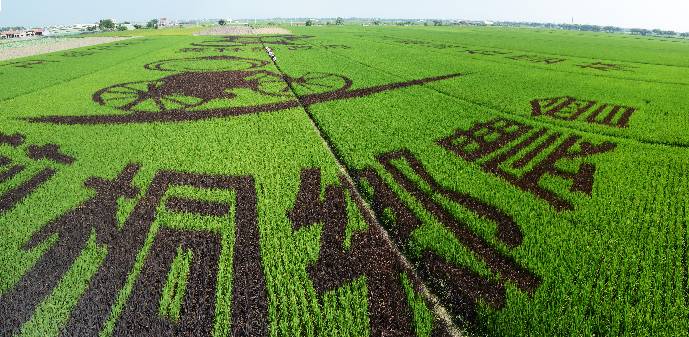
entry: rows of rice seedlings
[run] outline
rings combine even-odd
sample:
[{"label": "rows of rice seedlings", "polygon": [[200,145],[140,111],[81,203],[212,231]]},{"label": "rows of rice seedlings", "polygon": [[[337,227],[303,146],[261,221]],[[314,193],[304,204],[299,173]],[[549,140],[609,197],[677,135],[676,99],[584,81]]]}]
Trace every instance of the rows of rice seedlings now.
[{"label": "rows of rice seedlings", "polygon": [[[375,39],[328,37],[330,31],[308,30],[316,37],[308,42],[314,47],[297,50],[276,46],[280,66],[288,73],[307,69],[336,72],[351,78],[355,87],[367,87],[459,72],[464,76],[362,98],[320,104],[308,108],[321,129],[354,176],[390,234],[430,288],[455,315],[455,321],[483,335],[558,335],[624,334],[681,335],[687,330],[687,239],[683,169],[687,165],[681,130],[682,106],[679,101],[682,85],[647,85],[566,73],[535,68],[526,68],[447,56],[418,47],[383,48]],[[641,104],[625,128],[532,115],[532,98],[575,96],[634,105],[642,94],[660,108]],[[578,139],[571,152],[592,154],[558,162],[552,172],[569,172],[559,178],[552,174],[536,175],[536,185],[515,179],[538,170],[569,139]],[[530,284],[500,267],[469,239],[462,227],[533,275],[537,279]],[[512,242],[500,237],[501,213],[517,225],[522,241]],[[498,141],[500,147],[486,157],[474,158],[471,151],[494,149],[485,144]],[[575,178],[586,171],[591,179],[586,188]],[[495,211],[482,214],[475,206],[483,204]],[[349,48],[323,48],[336,41]],[[497,119],[506,129],[488,129]],[[481,295],[470,294],[472,287],[483,289]],[[530,130],[510,139],[520,128]],[[656,109],[668,109],[661,119]],[[450,284],[462,284],[466,288],[453,289]],[[458,298],[456,290],[470,293]],[[562,204],[543,190],[560,197]],[[486,143],[465,141],[479,139]]]},{"label": "rows of rice seedlings", "polygon": [[[91,70],[74,79],[64,70],[65,81],[9,98],[1,104],[0,157],[2,163],[0,226],[5,230],[0,240],[0,310],[2,334],[53,336],[64,334],[134,335],[173,332],[215,336],[244,335],[295,336],[413,334],[425,336],[444,327],[435,321],[413,271],[404,268],[375,222],[370,220],[302,108],[290,105],[278,111],[187,121],[110,123],[122,116],[176,115],[182,110],[194,114],[249,105],[270,105],[297,100],[277,82],[260,80],[260,96],[252,80],[234,88],[239,78],[246,80],[245,67],[258,69],[248,79],[267,74],[280,74],[262,49],[247,48],[226,58],[223,50],[196,52],[192,43],[204,43],[206,38],[154,38],[111,54],[110,66],[91,66],[85,61],[62,61],[63,70],[82,66]],[[202,104],[182,95],[209,91],[215,83],[207,82],[207,73],[227,71],[227,89]],[[58,69],[24,68],[24,76],[51,82]],[[63,123],[64,119],[76,116],[110,116],[102,123]],[[201,82],[180,82],[180,76],[193,80],[200,73]],[[12,177],[4,174],[14,167],[24,168]],[[178,87],[193,84],[189,91]]]},{"label": "rows of rice seedlings", "polygon": [[[415,45],[394,44],[375,38],[366,39],[358,37],[342,42],[351,49],[332,50],[327,54],[340,60],[366,64],[390,75],[405,79],[422,77],[441,72],[451,73],[462,72],[471,89],[454,86],[452,82],[437,82],[430,85],[448,95],[495,109],[507,114],[528,116],[533,115],[532,100],[570,96],[582,102],[594,101],[601,104],[617,105],[634,108],[636,112],[624,128],[611,128],[599,123],[590,123],[584,118],[571,121],[556,118],[550,121],[563,126],[624,137],[631,137],[653,143],[657,142],[678,145],[687,143],[683,129],[685,124],[683,111],[688,109],[682,94],[685,85],[650,82],[644,80],[616,79],[582,70],[578,73],[564,72],[513,60],[505,59],[504,55],[490,56],[478,56],[450,49],[441,50]],[[510,63],[496,63],[495,58],[504,59]],[[595,62],[595,56],[589,60]],[[574,64],[567,66],[577,68]],[[645,65],[639,64],[639,69]],[[406,57],[400,58],[401,53]]]},{"label": "rows of rice seedlings", "polygon": [[[652,84],[648,73],[603,76],[516,60],[490,60],[495,56],[432,48],[428,45],[464,43],[482,47],[519,37],[534,40],[532,53],[651,64],[643,71],[660,69],[657,65],[684,66],[672,56],[682,45],[672,44],[667,55],[653,59],[642,41],[575,37],[590,55],[563,42],[572,34],[539,36],[542,32],[471,30],[387,30],[304,28],[305,36],[252,38],[159,37],[109,50],[105,66],[89,68],[89,62],[63,61],[65,69],[75,68],[77,76],[61,81],[48,63],[14,67],[28,78],[45,79],[46,86],[21,86],[0,105],[2,123],[0,225],[8,230],[0,241],[0,301],[9,313],[1,328],[30,336],[80,332],[79,316],[105,335],[138,334],[146,327],[218,335],[378,335],[390,333],[426,336],[444,330],[421,293],[421,280],[460,326],[487,335],[614,334],[680,335],[687,330],[686,194],[682,170],[687,167],[680,92],[684,87],[661,72]],[[343,162],[392,240],[414,269],[404,268],[338,168],[337,159]],[[644,46],[637,57],[593,52],[600,43],[618,43],[621,49]],[[101,58],[85,48],[68,55],[48,54],[44,58]],[[114,287],[101,266],[111,266],[115,258],[125,261],[111,271],[120,284]],[[38,278],[54,285],[32,293]],[[265,45],[277,54],[277,68],[264,52]],[[132,237],[129,242],[118,241],[123,232]],[[82,303],[98,297],[88,309]],[[399,40],[426,41],[406,45]],[[550,54],[543,45],[557,45]]]},{"label": "rows of rice seedlings", "polygon": [[[170,42],[163,39],[150,40],[141,38],[142,39],[131,39],[88,47],[16,59],[0,62],[0,100],[5,100],[57,85],[66,84],[83,76],[107,69],[116,69],[125,65],[127,60],[158,52],[168,46]],[[59,97],[44,97],[45,100],[59,99]],[[131,46],[137,46],[137,48],[128,48]]]}]

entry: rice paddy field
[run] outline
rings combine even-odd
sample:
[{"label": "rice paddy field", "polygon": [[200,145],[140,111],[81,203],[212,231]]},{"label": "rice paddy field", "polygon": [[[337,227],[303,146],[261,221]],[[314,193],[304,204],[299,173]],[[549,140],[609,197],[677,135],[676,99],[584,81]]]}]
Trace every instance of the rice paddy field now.
[{"label": "rice paddy field", "polygon": [[194,36],[185,30],[0,62],[0,336],[689,336],[688,244],[689,168],[689,40],[531,29],[435,27],[342,27],[290,27],[290,35]]}]

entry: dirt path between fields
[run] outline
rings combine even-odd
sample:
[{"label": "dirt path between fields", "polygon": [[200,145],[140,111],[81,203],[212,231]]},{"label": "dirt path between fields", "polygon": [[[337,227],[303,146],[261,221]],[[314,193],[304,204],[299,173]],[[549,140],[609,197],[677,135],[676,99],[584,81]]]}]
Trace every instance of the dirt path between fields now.
[{"label": "dirt path between fields", "polygon": [[[128,37],[86,37],[82,38],[48,38],[32,40],[5,42],[10,43],[18,42],[18,47],[0,48],[0,61],[54,52],[77,48],[113,42],[128,39]],[[26,42],[25,46],[20,44]]]}]

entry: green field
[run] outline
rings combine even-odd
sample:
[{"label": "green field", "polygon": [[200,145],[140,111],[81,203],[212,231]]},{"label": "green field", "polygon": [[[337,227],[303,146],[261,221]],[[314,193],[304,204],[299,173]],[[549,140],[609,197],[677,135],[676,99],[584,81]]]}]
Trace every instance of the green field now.
[{"label": "green field", "polygon": [[190,30],[169,31],[107,44],[0,63],[0,295],[0,336],[156,336],[160,335],[227,336],[610,336],[689,336],[689,287],[688,282],[689,126],[689,40],[530,29],[433,27],[289,27],[294,36],[195,37]]}]

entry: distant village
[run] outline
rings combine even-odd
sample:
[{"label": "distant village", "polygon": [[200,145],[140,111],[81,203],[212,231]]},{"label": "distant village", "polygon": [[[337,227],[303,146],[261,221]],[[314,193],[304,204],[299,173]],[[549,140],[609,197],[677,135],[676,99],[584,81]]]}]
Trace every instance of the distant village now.
[{"label": "distant village", "polygon": [[119,23],[113,19],[108,19],[102,20],[98,23],[84,24],[60,25],[41,28],[24,29],[19,27],[0,29],[0,39],[4,40],[9,39],[16,39],[29,38],[43,36],[60,36],[98,32],[108,30],[118,30],[123,31],[146,27],[151,28],[161,28],[175,26],[179,24],[186,24],[187,22],[179,22],[165,18],[160,18],[143,23],[125,22]]},{"label": "distant village", "polygon": [[59,36],[100,32],[117,30],[122,31],[146,28],[165,28],[169,27],[204,24],[237,25],[249,25],[252,20],[254,24],[268,25],[313,26],[351,24],[370,26],[386,25],[409,26],[421,25],[426,26],[485,26],[535,28],[616,33],[637,35],[666,37],[689,38],[689,33],[655,29],[623,28],[612,26],[601,26],[593,25],[540,23],[528,22],[508,22],[480,20],[476,20],[386,19],[354,18],[322,18],[318,19],[312,18],[293,18],[255,19],[240,21],[234,21],[230,19],[213,19],[178,21],[165,18],[159,18],[144,22],[123,22],[119,23],[113,19],[107,19],[101,20],[97,23],[64,25],[28,29],[16,27],[12,28],[0,28],[0,40],[30,38],[44,36]]},{"label": "distant village", "polygon": [[35,28],[28,30],[9,30],[0,32],[0,39],[21,38],[31,37],[38,36],[42,36],[46,34],[46,30],[42,28]]}]

